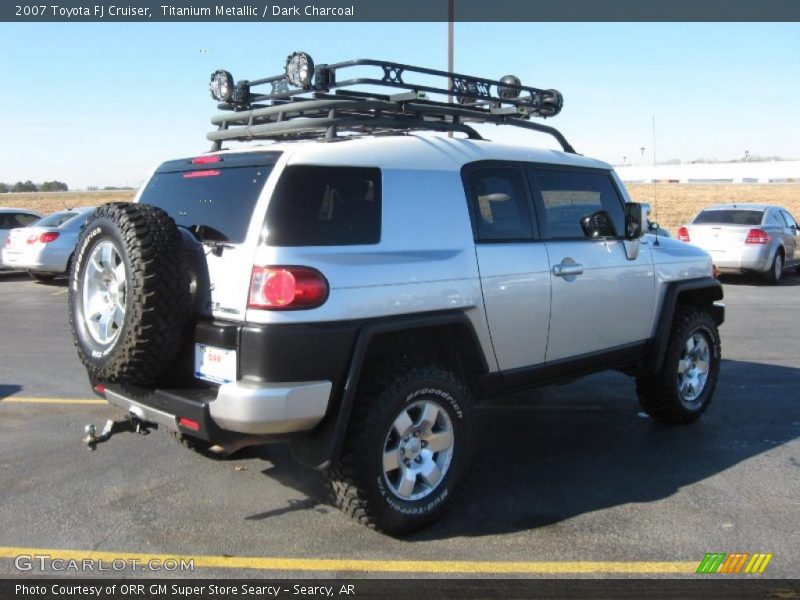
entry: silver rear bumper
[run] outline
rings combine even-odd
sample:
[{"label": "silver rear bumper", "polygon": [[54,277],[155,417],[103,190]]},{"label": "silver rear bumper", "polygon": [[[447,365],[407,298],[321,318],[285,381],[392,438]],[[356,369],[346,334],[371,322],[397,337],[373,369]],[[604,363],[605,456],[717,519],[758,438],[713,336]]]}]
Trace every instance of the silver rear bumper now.
[{"label": "silver rear bumper", "polygon": [[[211,419],[223,430],[252,435],[287,434],[309,430],[319,423],[326,413],[332,387],[331,381],[288,383],[273,383],[251,382],[244,380],[221,385],[215,399],[207,404]],[[179,431],[177,420],[180,416],[158,409],[108,389],[105,394],[109,403],[137,416],[140,420],[157,423],[171,431]]]}]

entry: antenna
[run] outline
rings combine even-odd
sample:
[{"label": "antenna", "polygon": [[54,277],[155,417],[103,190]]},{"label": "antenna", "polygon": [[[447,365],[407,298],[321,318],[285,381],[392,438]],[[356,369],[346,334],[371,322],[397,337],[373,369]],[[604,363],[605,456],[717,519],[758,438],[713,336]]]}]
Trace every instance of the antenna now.
[{"label": "antenna", "polygon": [[[656,160],[656,139],[655,116],[651,114],[652,120],[653,153],[653,160],[654,174],[653,183],[654,187],[653,194],[653,205],[657,218],[659,218],[660,214],[658,210],[657,197]],[[656,236],[655,245],[659,245],[658,240],[658,229],[656,229]]]}]

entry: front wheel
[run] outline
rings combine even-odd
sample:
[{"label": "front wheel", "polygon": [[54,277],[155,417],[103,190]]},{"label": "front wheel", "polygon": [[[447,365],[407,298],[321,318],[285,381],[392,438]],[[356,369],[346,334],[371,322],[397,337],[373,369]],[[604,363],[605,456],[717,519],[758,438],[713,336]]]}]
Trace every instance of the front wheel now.
[{"label": "front wheel", "polygon": [[328,474],[336,504],[347,514],[364,524],[393,535],[405,534],[425,527],[442,513],[458,491],[470,461],[473,433],[473,402],[469,390],[455,375],[439,367],[397,367],[385,369],[360,392],[341,455]]},{"label": "front wheel", "polygon": [[720,339],[715,321],[709,313],[695,307],[687,306],[678,308],[671,332],[663,365],[660,372],[653,375],[637,377],[636,387],[640,402],[645,411],[654,419],[670,423],[685,423],[697,419],[706,409],[712,398],[718,377],[721,357]]}]

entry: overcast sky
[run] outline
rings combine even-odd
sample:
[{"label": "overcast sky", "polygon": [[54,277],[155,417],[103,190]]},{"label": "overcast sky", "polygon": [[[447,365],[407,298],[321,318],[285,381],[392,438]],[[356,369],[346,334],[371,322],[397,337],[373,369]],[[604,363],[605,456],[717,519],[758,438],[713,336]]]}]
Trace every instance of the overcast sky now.
[{"label": "overcast sky", "polygon": [[[207,151],[205,136],[215,108],[207,89],[210,72],[225,67],[238,78],[256,78],[279,73],[289,52],[304,49],[319,63],[370,57],[444,69],[446,65],[446,23],[379,23],[329,24],[296,23],[230,24],[1,23],[0,28],[0,71],[4,88],[0,98],[0,181],[59,179],[76,189],[92,185],[139,185],[152,166],[166,159]],[[566,98],[563,112],[546,123],[560,128],[578,151],[614,163],[653,162],[652,119],[655,115],[657,159],[738,159],[746,153],[800,159],[800,24],[647,24],[457,23],[454,58],[457,71],[495,79],[512,72],[530,86],[560,89]],[[553,146],[548,137],[493,127],[482,130],[491,138]]]}]

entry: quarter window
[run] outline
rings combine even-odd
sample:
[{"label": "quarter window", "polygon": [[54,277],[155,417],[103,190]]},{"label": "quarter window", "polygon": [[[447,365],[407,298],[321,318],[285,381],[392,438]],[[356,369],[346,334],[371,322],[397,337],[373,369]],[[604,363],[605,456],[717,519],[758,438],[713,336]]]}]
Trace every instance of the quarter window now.
[{"label": "quarter window", "polygon": [[497,241],[530,240],[533,236],[533,228],[526,187],[522,170],[515,167],[490,167],[474,170],[468,175],[467,182],[469,201],[476,226],[478,241]]},{"label": "quarter window", "polygon": [[613,224],[616,238],[621,236],[624,231],[625,216],[622,201],[609,176],[604,173],[542,169],[537,168],[535,172],[541,193],[545,219],[544,228],[549,239],[585,239],[585,234],[581,225],[581,220],[600,211],[605,211]]}]

